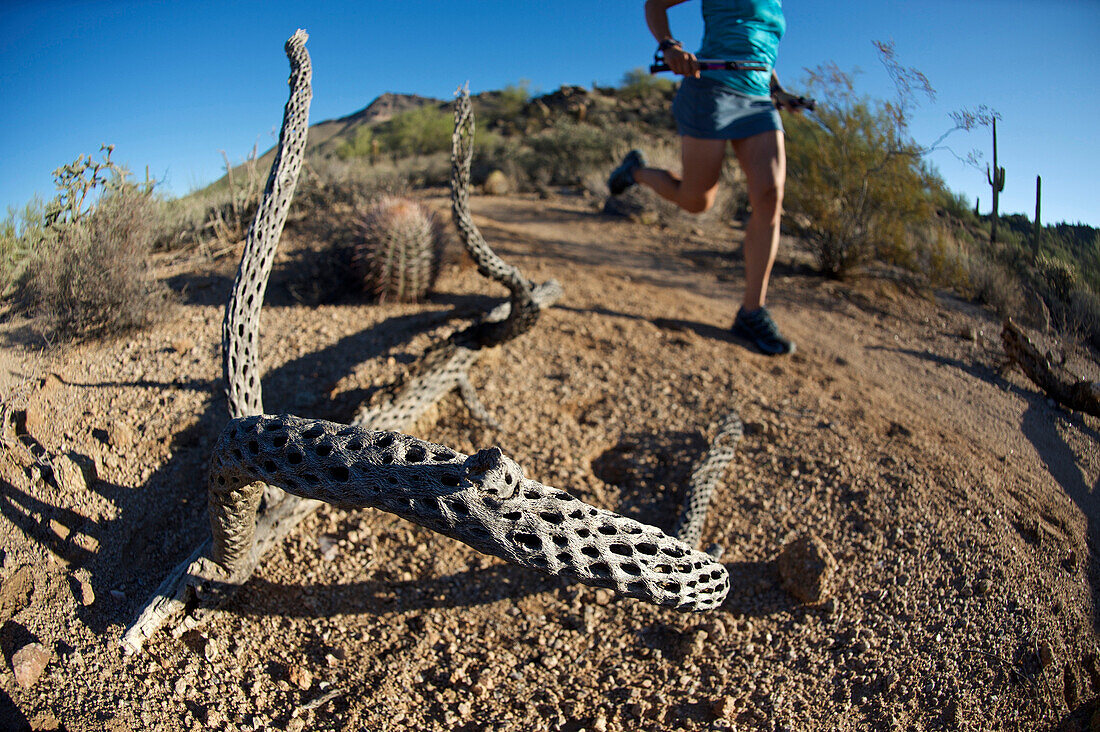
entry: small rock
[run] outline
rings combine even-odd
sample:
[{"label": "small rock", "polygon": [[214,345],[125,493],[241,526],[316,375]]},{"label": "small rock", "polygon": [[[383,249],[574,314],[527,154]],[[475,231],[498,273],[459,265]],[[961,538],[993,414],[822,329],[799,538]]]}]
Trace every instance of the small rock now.
[{"label": "small rock", "polygon": [[74,577],[75,587],[75,596],[82,606],[87,607],[91,606],[95,601],[95,596],[94,591],[90,583],[85,579],[81,577]]},{"label": "small rock", "polygon": [[318,545],[323,559],[327,561],[332,561],[337,555],[339,549],[337,537],[327,535],[323,535],[318,538]]},{"label": "small rock", "polygon": [[986,578],[982,578],[975,583],[974,593],[980,596],[986,595],[990,591],[992,584],[990,579]]},{"label": "small rock", "polygon": [[1044,640],[1039,645],[1038,650],[1040,662],[1044,670],[1048,668],[1054,661],[1054,649],[1050,642]]},{"label": "small rock", "polygon": [[202,717],[203,724],[213,728],[221,726],[224,720],[223,716],[220,711],[213,707],[208,707],[203,710]]},{"label": "small rock", "polygon": [[1067,663],[1064,668],[1063,676],[1064,686],[1064,698],[1069,709],[1073,710],[1081,703],[1081,685],[1071,664]]},{"label": "small rock", "polygon": [[489,173],[483,185],[483,192],[487,195],[505,195],[510,191],[511,187],[509,179],[502,171],[498,169]]},{"label": "small rock", "polygon": [[110,590],[110,594],[114,600],[121,602],[126,600],[126,596],[124,592],[120,590],[116,589]]},{"label": "small rock", "polygon": [[135,441],[134,431],[129,424],[124,421],[117,420],[111,422],[106,429],[108,444],[112,447],[118,449],[126,449],[132,447]]},{"label": "small rock", "polygon": [[592,729],[596,732],[606,732],[608,725],[607,719],[602,713],[592,722]]},{"label": "small rock", "polygon": [[25,412],[25,430],[40,442],[49,436],[48,426],[53,420],[53,413],[49,404],[50,397],[62,384],[59,378],[51,373],[45,379],[40,389],[33,394],[28,401]]},{"label": "small rock", "polygon": [[595,600],[597,605],[604,606],[609,605],[615,595],[612,590],[604,588],[600,588],[595,591]]},{"label": "small rock", "polygon": [[14,653],[11,659],[12,667],[16,681],[21,688],[30,688],[37,682],[51,658],[51,652],[40,643],[33,642],[24,646]]},{"label": "small rock", "polygon": [[0,624],[5,622],[30,605],[35,587],[33,570],[31,566],[24,564],[17,569],[0,584]]},{"label": "small rock", "polygon": [[301,732],[305,727],[305,722],[301,717],[296,717],[288,722],[285,728],[287,732]]},{"label": "small rock", "polygon": [[787,544],[779,555],[778,567],[784,589],[796,598],[808,603],[822,602],[831,596],[838,564],[821,538],[813,534],[804,534]]},{"label": "small rock", "polygon": [[32,721],[31,728],[37,732],[49,732],[62,729],[61,722],[52,713],[46,712],[35,717]]},{"label": "small rock", "polygon": [[208,661],[213,661],[218,657],[220,649],[216,640],[212,638],[206,638],[203,645],[203,656]]},{"label": "small rock", "polygon": [[86,491],[88,487],[86,478],[83,469],[73,458],[66,454],[55,455],[51,460],[55,480],[58,488],[66,492],[77,493]]},{"label": "small rock", "polygon": [[719,719],[730,720],[734,719],[737,715],[738,707],[737,702],[731,697],[723,697],[716,702],[712,707],[712,711],[715,717]]},{"label": "small rock", "polygon": [[312,673],[307,669],[299,665],[293,665],[288,668],[288,680],[294,685],[303,690],[307,690],[312,686],[313,678]]}]

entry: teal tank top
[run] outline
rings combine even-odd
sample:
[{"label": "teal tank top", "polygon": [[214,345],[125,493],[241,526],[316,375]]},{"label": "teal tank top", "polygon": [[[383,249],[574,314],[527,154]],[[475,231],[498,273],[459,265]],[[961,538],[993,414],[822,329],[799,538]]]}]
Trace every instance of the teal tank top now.
[{"label": "teal tank top", "polygon": [[770,78],[778,53],[778,45],[787,27],[780,0],[702,0],[702,12],[705,26],[703,44],[696,56],[701,59],[752,60],[767,65],[768,71],[701,71],[702,76],[716,80],[740,93],[752,96],[766,96],[770,94]]}]

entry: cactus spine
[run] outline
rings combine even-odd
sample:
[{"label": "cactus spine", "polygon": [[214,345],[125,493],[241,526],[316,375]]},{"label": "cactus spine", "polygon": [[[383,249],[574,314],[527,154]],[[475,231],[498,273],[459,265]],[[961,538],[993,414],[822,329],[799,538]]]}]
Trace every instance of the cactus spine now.
[{"label": "cactus spine", "polygon": [[404,198],[384,197],[370,207],[364,216],[362,241],[353,252],[353,263],[362,280],[363,289],[375,295],[380,302],[416,302],[427,296],[438,274],[445,237],[444,231],[436,216],[420,204]]},{"label": "cactus spine", "polygon": [[993,199],[992,208],[991,243],[996,243],[996,238],[998,218],[998,211],[999,193],[1004,190],[1005,176],[1005,169],[1002,167],[998,167],[997,152],[996,119],[995,117],[992,122],[993,132],[993,166],[992,171],[987,164],[987,180],[991,186]]},{"label": "cactus spine", "polygon": [[1042,230],[1041,219],[1041,176],[1037,175],[1036,182],[1035,213],[1033,227],[1033,250],[1036,257],[1039,255]]}]

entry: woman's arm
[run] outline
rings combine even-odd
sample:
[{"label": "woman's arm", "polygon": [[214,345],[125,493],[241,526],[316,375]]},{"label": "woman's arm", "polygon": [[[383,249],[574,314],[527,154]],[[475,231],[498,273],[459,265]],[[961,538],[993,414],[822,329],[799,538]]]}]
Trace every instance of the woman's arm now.
[{"label": "woman's arm", "polygon": [[681,45],[673,37],[670,30],[667,14],[668,8],[682,3],[687,0],[647,0],[645,4],[645,15],[648,26],[658,43],[666,46],[662,53],[665,61],[673,72],[683,76],[699,77],[699,69],[697,61],[694,55],[684,51]]}]

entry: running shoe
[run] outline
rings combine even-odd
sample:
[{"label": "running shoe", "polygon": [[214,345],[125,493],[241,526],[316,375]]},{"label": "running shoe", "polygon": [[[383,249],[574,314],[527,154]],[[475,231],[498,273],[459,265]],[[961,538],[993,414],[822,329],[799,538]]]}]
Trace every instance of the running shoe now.
[{"label": "running shoe", "polygon": [[778,328],[767,309],[763,307],[747,312],[742,306],[738,311],[731,329],[734,334],[751,342],[763,353],[771,356],[795,353],[795,344],[780,333]]},{"label": "running shoe", "polygon": [[608,181],[608,186],[612,195],[618,196],[631,186],[635,184],[634,175],[635,170],[646,165],[645,157],[640,150],[635,149],[626,154],[622,162],[611,174]]}]

